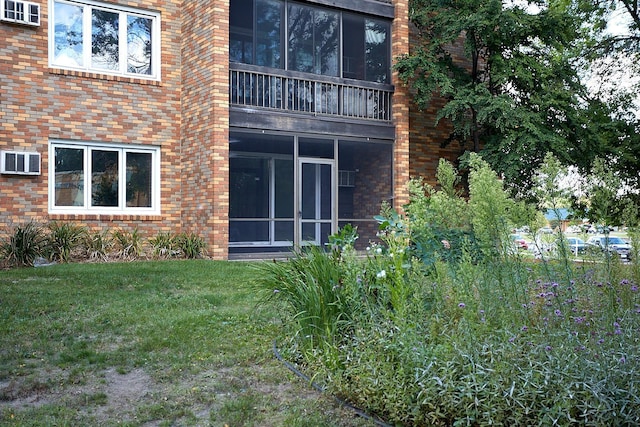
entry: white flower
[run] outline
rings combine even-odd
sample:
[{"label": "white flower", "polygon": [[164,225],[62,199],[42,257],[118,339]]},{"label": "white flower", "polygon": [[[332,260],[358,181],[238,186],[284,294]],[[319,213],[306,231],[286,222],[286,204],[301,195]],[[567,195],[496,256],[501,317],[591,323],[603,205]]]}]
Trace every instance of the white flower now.
[{"label": "white flower", "polygon": [[382,249],[383,248],[380,247],[376,248],[376,252],[377,254],[381,254],[382,253]]},{"label": "white flower", "polygon": [[376,277],[378,278],[382,278],[386,277],[386,272],[385,270],[381,270],[381,271],[377,273]]}]

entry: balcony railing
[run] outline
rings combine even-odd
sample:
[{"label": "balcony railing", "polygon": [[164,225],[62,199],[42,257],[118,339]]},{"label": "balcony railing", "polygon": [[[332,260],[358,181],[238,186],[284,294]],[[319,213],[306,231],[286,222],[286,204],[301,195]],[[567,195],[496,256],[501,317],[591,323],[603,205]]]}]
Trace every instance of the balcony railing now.
[{"label": "balcony railing", "polygon": [[244,64],[230,63],[230,104],[234,105],[255,107],[274,110],[349,118],[391,121],[391,105],[394,86],[315,75],[311,79],[309,74],[282,71],[273,72],[272,68],[267,71],[263,68]]}]

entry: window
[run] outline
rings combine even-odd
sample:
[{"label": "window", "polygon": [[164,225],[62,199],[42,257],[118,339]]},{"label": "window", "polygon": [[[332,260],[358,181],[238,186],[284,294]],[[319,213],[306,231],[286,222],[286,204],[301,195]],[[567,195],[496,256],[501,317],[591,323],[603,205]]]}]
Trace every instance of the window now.
[{"label": "window", "polygon": [[354,14],[343,14],[343,37],[350,42],[343,43],[343,77],[382,83],[388,83],[390,75],[390,47],[389,43],[390,25],[387,21],[370,19]]},{"label": "window", "polygon": [[390,83],[391,50],[390,38],[391,30],[391,21],[319,6],[303,4],[287,0],[232,0],[230,6],[230,61],[322,75],[348,78],[380,83]]},{"label": "window", "polygon": [[283,45],[281,24],[284,11],[283,2],[276,0],[255,0],[255,11],[253,0],[236,0],[231,2],[230,9],[230,57],[232,61],[276,68],[283,68],[283,56],[281,50]]},{"label": "window", "polygon": [[229,238],[231,246],[243,247],[258,246],[290,246],[294,239],[294,182],[293,137],[289,136],[232,132],[230,136],[229,209]]},{"label": "window", "polygon": [[339,13],[302,5],[291,4],[288,7],[288,69],[291,70],[333,76],[338,76],[339,22]]},{"label": "window", "polygon": [[155,214],[159,213],[159,149],[155,147],[140,147],[93,144],[82,144],[53,141],[50,145],[49,158],[54,160],[50,162],[49,170],[50,182],[49,186],[50,208],[51,212]]},{"label": "window", "polygon": [[153,79],[159,79],[160,71],[159,14],[127,8],[121,8],[99,3],[54,0],[52,4],[53,15],[50,21],[50,66]]}]

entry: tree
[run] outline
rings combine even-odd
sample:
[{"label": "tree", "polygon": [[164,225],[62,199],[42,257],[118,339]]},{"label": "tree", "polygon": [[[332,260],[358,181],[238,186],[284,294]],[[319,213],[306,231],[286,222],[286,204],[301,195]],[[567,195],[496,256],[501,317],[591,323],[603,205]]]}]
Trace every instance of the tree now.
[{"label": "tree", "polygon": [[[411,20],[416,30],[415,45],[410,53],[398,59],[396,67],[401,79],[412,88],[418,108],[427,108],[435,95],[444,98],[445,103],[438,113],[437,120],[449,119],[454,129],[445,143],[456,140],[464,144],[471,142],[473,151],[482,151],[483,157],[515,193],[528,194],[532,184],[531,176],[549,151],[564,164],[573,164],[586,171],[596,156],[606,157],[609,153],[609,140],[617,131],[609,105],[592,98],[581,79],[575,58],[587,35],[581,17],[567,1],[532,1],[509,4],[500,0],[411,0]],[[462,44],[462,57],[455,57],[453,47]]]}]

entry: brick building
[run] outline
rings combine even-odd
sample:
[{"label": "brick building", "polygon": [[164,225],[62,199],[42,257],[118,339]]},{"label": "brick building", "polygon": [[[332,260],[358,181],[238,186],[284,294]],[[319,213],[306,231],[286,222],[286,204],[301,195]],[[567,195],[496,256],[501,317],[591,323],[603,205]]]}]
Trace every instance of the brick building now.
[{"label": "brick building", "polygon": [[211,257],[222,259],[289,250],[292,244],[321,243],[345,222],[357,225],[363,244],[375,236],[376,224],[371,220],[385,200],[400,208],[407,200],[405,184],[411,176],[421,175],[432,181],[439,157],[456,158],[457,150],[439,148],[448,130],[434,128],[434,111],[420,112],[411,107],[409,94],[392,71],[392,58],[409,51],[408,0],[240,0],[158,1],[31,0],[1,2],[0,41],[0,148],[2,155],[0,227],[26,222],[70,221],[94,228],[137,228],[149,238],[161,231],[188,231],[205,237]]}]

